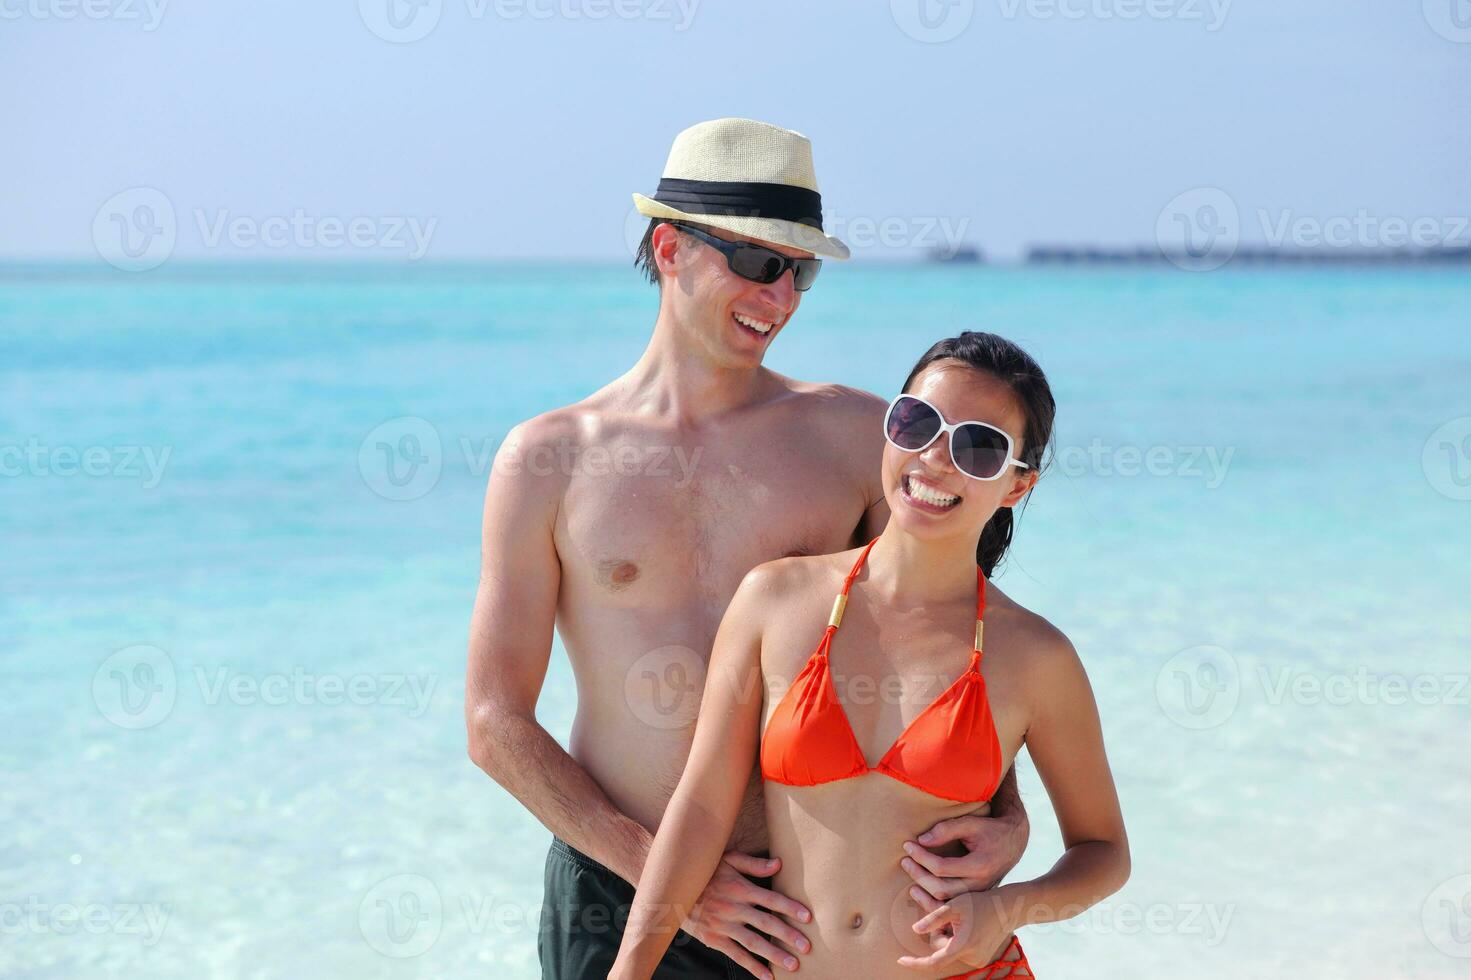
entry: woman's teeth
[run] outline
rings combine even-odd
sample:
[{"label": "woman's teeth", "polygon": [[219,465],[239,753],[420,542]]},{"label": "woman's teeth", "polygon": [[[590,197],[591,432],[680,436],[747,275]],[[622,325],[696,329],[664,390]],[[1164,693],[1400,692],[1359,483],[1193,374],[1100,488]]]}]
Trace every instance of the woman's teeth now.
[{"label": "woman's teeth", "polygon": [[946,494],[911,476],[905,476],[905,489],[907,494],[918,501],[939,507],[950,507],[959,502],[960,496]]},{"label": "woman's teeth", "polygon": [[774,324],[756,319],[737,313],[733,314],[737,322],[751,329],[764,336],[770,332],[773,328]]}]

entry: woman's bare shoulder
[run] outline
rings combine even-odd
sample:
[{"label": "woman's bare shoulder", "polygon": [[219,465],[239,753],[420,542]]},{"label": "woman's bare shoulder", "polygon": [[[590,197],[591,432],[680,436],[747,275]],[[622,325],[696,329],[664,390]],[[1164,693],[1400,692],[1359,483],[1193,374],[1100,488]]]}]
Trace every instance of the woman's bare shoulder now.
[{"label": "woman's bare shoulder", "polygon": [[747,573],[738,590],[738,595],[758,601],[769,611],[781,607],[789,608],[795,605],[806,605],[816,594],[829,599],[841,589],[843,578],[856,560],[859,548],[832,554],[788,556],[761,563]]},{"label": "woman's bare shoulder", "polygon": [[1058,670],[1081,669],[1081,664],[1073,644],[1063,631],[1045,617],[1002,594],[993,586],[990,590],[988,619],[1005,621],[996,625],[1005,631],[1007,648],[1015,652],[1018,660],[1030,671],[1039,670],[1049,672]]}]

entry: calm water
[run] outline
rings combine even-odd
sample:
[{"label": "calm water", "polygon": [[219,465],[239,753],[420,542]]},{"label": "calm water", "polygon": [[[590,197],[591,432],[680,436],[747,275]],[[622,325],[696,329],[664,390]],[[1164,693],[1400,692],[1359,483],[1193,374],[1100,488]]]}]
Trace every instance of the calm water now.
[{"label": "calm water", "polygon": [[[479,513],[489,454],[514,421],[586,394],[637,358],[654,315],[655,295],[624,268],[564,266],[394,270],[186,268],[131,277],[34,268],[0,275],[0,658],[5,720],[0,750],[0,975],[33,977],[532,977],[546,831],[466,759],[461,712],[465,631],[477,573]],[[992,328],[1024,343],[1049,371],[1060,403],[1059,456],[1027,510],[1002,585],[1069,633],[1093,677],[1132,835],[1135,875],[1123,893],[1077,921],[1023,932],[1039,976],[1339,976],[1464,977],[1471,968],[1471,767],[1466,763],[1471,717],[1471,278],[1450,271],[1176,273],[873,268],[830,269],[770,355],[775,369],[891,394],[928,343],[964,328]],[[1043,872],[1061,848],[1044,791],[1026,762],[1021,765],[1034,838],[1020,874]],[[569,673],[558,649],[539,712],[551,732],[565,739],[573,707]]]}]

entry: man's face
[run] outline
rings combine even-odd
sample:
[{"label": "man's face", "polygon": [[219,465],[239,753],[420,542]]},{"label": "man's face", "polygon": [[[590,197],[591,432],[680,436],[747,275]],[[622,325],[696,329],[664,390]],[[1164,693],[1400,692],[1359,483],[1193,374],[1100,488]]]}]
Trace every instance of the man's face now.
[{"label": "man's face", "polygon": [[[653,245],[668,300],[673,303],[677,321],[691,326],[699,341],[719,362],[731,365],[759,364],[769,345],[795,312],[803,295],[794,289],[793,270],[787,269],[774,283],[762,284],[750,281],[731,271],[725,256],[712,247],[666,223],[655,228]],[[812,252],[746,237],[729,231],[701,226],[702,231],[726,241],[755,243],[792,258],[811,258]]]}]

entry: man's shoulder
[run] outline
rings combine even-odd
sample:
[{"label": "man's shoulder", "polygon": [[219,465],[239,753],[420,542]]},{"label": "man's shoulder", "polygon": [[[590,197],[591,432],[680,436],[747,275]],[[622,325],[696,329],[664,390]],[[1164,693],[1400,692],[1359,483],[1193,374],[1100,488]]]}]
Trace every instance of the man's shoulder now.
[{"label": "man's shoulder", "polygon": [[852,386],[831,382],[813,382],[787,378],[785,382],[803,412],[809,414],[813,421],[841,426],[866,424],[881,416],[887,404],[879,395]]},{"label": "man's shoulder", "polygon": [[565,461],[574,458],[581,448],[597,440],[600,424],[597,411],[582,402],[546,411],[516,424],[507,432],[496,455],[493,474],[527,486],[527,490],[544,496],[558,493],[565,488],[570,471]]},{"label": "man's shoulder", "polygon": [[504,441],[505,447],[522,451],[549,446],[580,439],[589,425],[591,413],[580,403],[552,409],[522,421],[511,428]]},{"label": "man's shoulder", "polygon": [[606,387],[579,401],[551,409],[518,423],[508,433],[504,444],[518,446],[524,450],[537,449],[561,449],[595,444],[607,436],[609,427],[616,426],[619,415],[610,404]]}]

